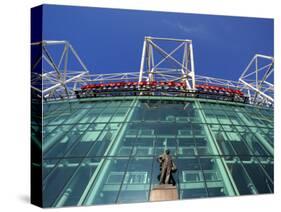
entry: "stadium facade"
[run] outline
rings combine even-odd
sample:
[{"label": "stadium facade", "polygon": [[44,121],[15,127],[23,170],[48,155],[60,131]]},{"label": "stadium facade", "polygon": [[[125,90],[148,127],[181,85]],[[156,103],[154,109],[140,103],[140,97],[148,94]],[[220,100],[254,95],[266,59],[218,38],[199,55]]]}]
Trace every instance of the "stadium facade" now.
[{"label": "stadium facade", "polygon": [[[159,184],[159,164],[156,159],[164,150],[169,149],[178,169],[173,174],[179,199],[274,193],[274,176],[273,172],[274,160],[274,125],[273,120],[274,112],[273,84],[266,80],[273,74],[273,57],[255,54],[238,81],[233,81],[195,75],[192,40],[185,40],[145,37],[140,72],[91,75],[72,46],[67,41],[45,41],[32,44],[33,53],[39,53],[40,57],[33,56],[32,95],[32,175],[36,175],[39,180],[32,182],[33,190],[39,197],[33,199],[34,203],[46,207],[142,202],[149,201],[152,188]],[[58,45],[64,46],[61,54],[56,54],[60,60],[56,60],[51,57],[51,48]],[[79,71],[71,70],[67,56],[71,54],[79,67]],[[164,50],[164,42],[176,43],[175,49],[168,51]],[[257,81],[248,78],[258,76],[254,73],[265,71],[263,77]],[[260,64],[261,67],[254,66],[255,70],[251,70],[252,64]],[[171,62],[173,67],[167,67]],[[157,57],[156,51],[161,52]]]}]

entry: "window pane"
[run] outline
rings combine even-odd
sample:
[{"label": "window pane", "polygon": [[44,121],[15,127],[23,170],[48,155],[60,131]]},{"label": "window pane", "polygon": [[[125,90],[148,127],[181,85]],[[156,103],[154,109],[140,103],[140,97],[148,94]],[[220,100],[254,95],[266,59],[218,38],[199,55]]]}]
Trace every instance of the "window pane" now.
[{"label": "window pane", "polygon": [[50,174],[43,182],[43,199],[44,207],[49,207],[53,206],[54,203],[63,188],[78,167],[80,162],[80,159],[69,159],[65,160],[61,160],[58,164]]},{"label": "window pane", "polygon": [[240,160],[242,160],[242,162],[245,168],[255,187],[258,193],[273,193],[273,185],[271,181],[266,175],[258,160],[254,158],[251,158],[251,160],[248,160],[248,158],[240,157]]},{"label": "window pane", "polygon": [[111,122],[123,122],[125,120],[127,112],[128,112],[128,108],[119,108],[114,115],[111,120]]},{"label": "window pane", "polygon": [[57,207],[58,206],[70,206],[77,205],[77,204],[90,180],[96,169],[101,159],[97,158],[92,158],[90,159],[84,159],[81,163],[78,169],[73,176],[66,186],[64,188],[56,202]]},{"label": "window pane", "polygon": [[204,177],[204,179],[206,182],[208,192],[208,196],[225,196],[229,194],[228,189],[226,186],[225,182],[227,179],[228,181],[227,176],[222,177],[222,173],[220,172],[224,171],[223,167],[220,167],[220,158],[218,157],[200,157],[200,164],[202,168]]},{"label": "window pane", "polygon": [[216,141],[218,144],[223,155],[235,155],[235,152],[227,137],[225,132],[221,130],[222,131],[213,131],[213,133],[215,137]]},{"label": "window pane", "polygon": [[107,158],[103,163],[103,168],[99,173],[97,177],[97,179],[91,189],[85,203],[86,205],[97,204],[106,204],[115,203],[124,177],[128,161],[128,158]]},{"label": "window pane", "polygon": [[201,170],[199,159],[198,159],[194,157],[186,158],[188,157],[180,157],[176,160],[176,164],[179,174],[178,172],[179,178],[180,196],[182,199],[189,198],[195,198],[206,197],[207,193],[206,186],[204,181],[202,169]]},{"label": "window pane", "polygon": [[152,171],[152,166],[153,158],[147,158],[137,157],[130,160],[128,166],[120,193],[119,195],[118,202],[140,202],[147,201],[150,188],[151,177]]},{"label": "window pane", "polygon": [[154,151],[154,138],[144,138],[140,136],[135,140],[133,144],[134,144],[133,151],[132,150],[132,155],[141,156],[149,156],[153,155]]},{"label": "window pane", "polygon": [[255,194],[257,193],[257,190],[248,173],[243,165],[241,160],[239,158],[235,157],[227,157],[229,158],[225,158],[230,173],[240,194],[240,195]]},{"label": "window pane", "polygon": [[226,132],[227,138],[228,136],[229,141],[231,144],[236,153],[236,154],[241,155],[253,155],[253,153],[251,153],[251,151],[248,147],[246,143],[242,138],[239,133],[235,132]]},{"label": "window pane", "polygon": [[60,126],[55,129],[51,134],[44,139],[43,150],[44,153],[43,158],[61,157],[65,155],[68,151],[71,147],[72,148],[75,143],[77,143],[80,137],[83,132],[76,126],[70,125],[66,125],[64,126]]},{"label": "window pane", "polygon": [[116,130],[112,130],[110,131],[104,130],[100,135],[89,151],[87,155],[88,156],[94,157],[97,156],[105,156],[105,153],[113,140],[115,136],[116,132]]}]

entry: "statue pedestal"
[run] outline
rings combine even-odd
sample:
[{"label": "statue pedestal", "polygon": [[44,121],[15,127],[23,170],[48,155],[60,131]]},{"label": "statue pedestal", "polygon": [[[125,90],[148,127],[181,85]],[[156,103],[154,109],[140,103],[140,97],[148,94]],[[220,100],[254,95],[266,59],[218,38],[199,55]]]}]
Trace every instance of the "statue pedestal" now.
[{"label": "statue pedestal", "polygon": [[178,200],[178,195],[177,191],[176,186],[174,186],[170,184],[162,184],[157,186],[156,186],[151,190],[150,195],[150,201],[161,201],[174,200]]}]

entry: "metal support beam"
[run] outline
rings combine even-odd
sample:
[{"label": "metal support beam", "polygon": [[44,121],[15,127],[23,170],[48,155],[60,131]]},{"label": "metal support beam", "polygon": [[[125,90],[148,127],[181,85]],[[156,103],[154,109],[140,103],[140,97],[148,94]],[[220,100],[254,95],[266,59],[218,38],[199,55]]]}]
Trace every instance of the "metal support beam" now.
[{"label": "metal support beam", "polygon": [[[195,71],[193,45],[191,40],[182,39],[151,37],[145,37],[143,45],[140,68],[139,72],[116,73],[104,74],[90,74],[90,73],[73,47],[66,41],[43,41],[30,44],[42,48],[42,55],[38,56],[32,66],[32,70],[39,64],[43,65],[41,74],[35,73],[32,77],[32,89],[42,94],[44,98],[52,98],[68,96],[72,97],[75,95],[74,90],[78,89],[83,85],[94,83],[105,83],[123,81],[150,81],[163,81],[186,82],[186,89],[196,89],[196,83],[201,84],[205,84],[241,90],[244,94],[248,95],[250,104],[274,106],[274,86],[273,82],[269,80],[274,71],[274,57],[257,54],[253,57],[242,74],[238,81],[229,80],[210,77],[205,76],[195,75]],[[75,70],[71,68],[70,54],[74,55],[74,60],[81,66],[81,70]],[[61,54],[57,53],[53,55],[50,48],[58,45],[63,45],[64,47]],[[268,63],[260,63],[260,60],[268,61]],[[55,60],[53,56],[59,57]]]},{"label": "metal support beam", "polygon": [[270,56],[256,54],[251,60],[243,72],[239,79],[239,82],[242,83],[241,89],[244,93],[248,93],[249,100],[251,104],[264,104],[268,106],[274,106],[274,87],[273,82],[274,62],[274,58]]},{"label": "metal support beam", "polygon": [[[145,76],[148,81],[166,81],[168,75],[171,81],[182,81],[186,82],[187,88],[190,89],[195,89],[195,79],[194,62],[192,44],[191,40],[181,39],[165,38],[149,37],[145,37],[142,54],[141,64],[140,68],[139,81],[143,81]],[[174,46],[172,50],[166,47]],[[168,70],[164,73],[162,73],[163,69]]]},{"label": "metal support beam", "polygon": [[[42,55],[38,55],[38,57],[32,67],[33,70],[37,65],[42,64],[42,73],[32,77],[32,88],[37,92],[42,93],[42,97],[47,98],[54,98],[58,97],[62,98],[67,97],[74,95],[74,91],[76,88],[77,84],[81,84],[87,76],[89,72],[85,65],[73,47],[66,41],[43,41],[30,44],[35,47],[42,48]],[[72,64],[77,63],[80,65],[79,71],[75,70],[78,67],[72,68]],[[73,55],[75,61],[69,61],[69,54]],[[62,46],[63,44],[63,49],[61,53],[59,51],[57,46]],[[42,85],[41,90],[35,85]],[[56,54],[51,54],[52,51],[56,51]],[[54,62],[58,60],[58,63]],[[43,61],[40,63],[38,62]]]}]

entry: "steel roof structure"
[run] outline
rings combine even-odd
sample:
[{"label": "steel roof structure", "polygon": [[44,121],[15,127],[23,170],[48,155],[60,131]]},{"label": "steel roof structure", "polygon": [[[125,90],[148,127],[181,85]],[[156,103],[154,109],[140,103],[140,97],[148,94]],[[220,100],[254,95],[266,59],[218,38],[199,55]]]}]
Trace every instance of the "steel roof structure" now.
[{"label": "steel roof structure", "polygon": [[274,86],[273,81],[274,67],[274,58],[270,56],[261,55],[257,53],[252,59],[240,77],[239,82],[243,83],[240,90],[244,91],[249,97],[250,103],[255,104],[261,104],[261,105],[265,104],[270,106],[274,104]]},{"label": "steel roof structure", "polygon": [[[44,41],[31,44],[34,51],[38,51],[40,55],[36,56],[31,68],[31,88],[36,91],[40,93],[43,98],[51,98],[55,97],[64,96],[70,97],[74,95],[74,91],[78,88],[78,84],[87,82],[85,80],[89,79],[89,72],[85,65],[82,61],[77,53],[70,43],[66,41],[45,41]],[[39,67],[40,72],[33,71]]]},{"label": "steel roof structure", "polygon": [[[250,104],[266,106],[274,106],[274,86],[273,82],[274,62],[274,57],[257,54],[254,56],[238,80],[236,81],[205,76],[195,74],[193,50],[192,41],[190,40],[167,38],[145,37],[144,41],[140,68],[139,72],[114,73],[104,74],[92,74],[88,69],[70,43],[66,41],[44,41],[31,44],[32,48],[40,48],[39,54],[32,63],[32,71],[31,88],[37,95],[45,99],[68,98],[75,98],[75,91],[90,83],[106,83],[122,81],[127,82],[138,82],[145,81],[149,82],[156,81],[160,81],[185,82],[187,90],[196,90],[196,84],[201,84],[219,86],[236,89],[242,91],[248,96]],[[41,72],[33,71],[41,65]]]}]

